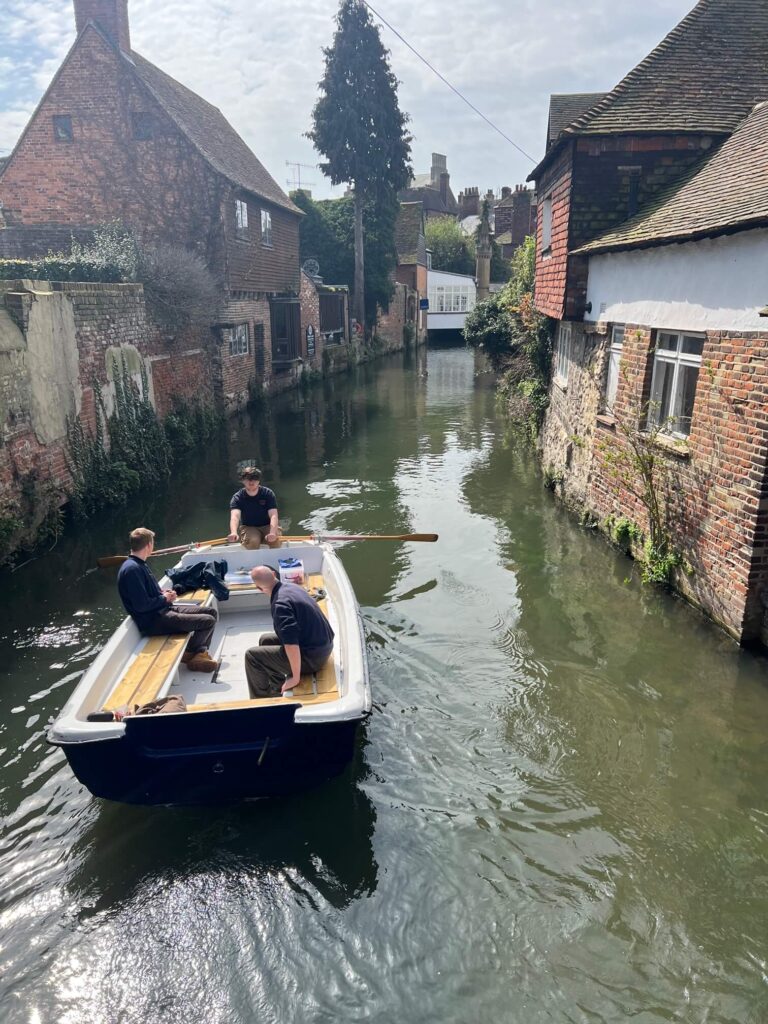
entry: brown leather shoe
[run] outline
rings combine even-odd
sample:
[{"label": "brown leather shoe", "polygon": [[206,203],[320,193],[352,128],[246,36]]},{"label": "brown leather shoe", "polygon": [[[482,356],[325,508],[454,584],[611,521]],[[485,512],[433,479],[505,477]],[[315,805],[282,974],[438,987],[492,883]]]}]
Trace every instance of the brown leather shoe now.
[{"label": "brown leather shoe", "polygon": [[189,651],[185,651],[182,656],[181,663],[186,665],[194,659],[195,655],[194,653]]},{"label": "brown leather shoe", "polygon": [[205,653],[198,653],[187,663],[187,667],[191,672],[211,673],[215,671],[219,664],[216,660],[212,659]]}]

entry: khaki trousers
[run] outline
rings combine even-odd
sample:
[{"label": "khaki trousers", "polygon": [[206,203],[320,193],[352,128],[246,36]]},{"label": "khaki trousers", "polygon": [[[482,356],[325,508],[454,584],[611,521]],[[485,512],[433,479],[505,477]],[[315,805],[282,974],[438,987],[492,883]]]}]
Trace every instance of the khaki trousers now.
[{"label": "khaki trousers", "polygon": [[[269,527],[253,527],[240,525],[238,533],[240,542],[245,549],[250,550],[258,549],[265,541],[266,536],[270,531]],[[282,532],[278,526],[278,539],[268,545],[272,549],[280,548],[282,542],[281,538]]]}]

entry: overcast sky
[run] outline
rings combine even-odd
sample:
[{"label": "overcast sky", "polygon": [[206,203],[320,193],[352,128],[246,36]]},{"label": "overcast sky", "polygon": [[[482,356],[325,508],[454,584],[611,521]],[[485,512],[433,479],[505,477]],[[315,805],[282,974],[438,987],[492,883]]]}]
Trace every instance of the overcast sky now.
[{"label": "overcast sky", "polygon": [[[693,7],[694,0],[646,0],[641,4],[609,0],[372,0],[374,7],[492,121],[537,161],[543,153],[549,93],[608,91]],[[323,64],[321,48],[332,41],[337,0],[129,0],[132,48],[220,108],[284,189],[296,174],[285,161],[314,165],[319,158],[302,134],[307,131]],[[380,30],[400,86],[400,106],[410,115],[415,171],[428,172],[432,151],[447,153],[453,192],[474,184],[483,190],[523,181],[533,164],[483,122],[383,25]],[[0,0],[0,156],[9,153],[75,36],[72,0]],[[302,182],[311,181],[317,197],[334,194],[317,169],[301,169]]]}]

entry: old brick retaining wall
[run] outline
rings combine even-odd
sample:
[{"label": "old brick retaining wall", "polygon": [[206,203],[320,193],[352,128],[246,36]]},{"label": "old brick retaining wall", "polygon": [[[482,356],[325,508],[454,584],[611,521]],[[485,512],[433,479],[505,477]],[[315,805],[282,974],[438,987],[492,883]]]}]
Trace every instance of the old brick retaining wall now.
[{"label": "old brick retaining wall", "polygon": [[[768,333],[737,334],[711,330],[706,333],[690,435],[685,443],[659,439],[658,454],[666,466],[669,485],[667,496],[673,542],[693,572],[677,571],[675,582],[680,591],[740,641],[749,642],[760,638],[764,598],[768,597],[768,420],[765,415],[768,397]],[[653,359],[654,332],[642,325],[626,325],[620,379],[612,416],[600,413],[607,369],[609,333],[585,333],[583,325],[574,323],[570,368],[566,388],[554,380],[540,444],[543,467],[560,480],[560,492],[567,502],[591,513],[605,530],[608,517],[627,517],[647,532],[647,517],[641,501],[616,474],[610,457],[628,446],[620,424],[638,425],[649,393]]]}]

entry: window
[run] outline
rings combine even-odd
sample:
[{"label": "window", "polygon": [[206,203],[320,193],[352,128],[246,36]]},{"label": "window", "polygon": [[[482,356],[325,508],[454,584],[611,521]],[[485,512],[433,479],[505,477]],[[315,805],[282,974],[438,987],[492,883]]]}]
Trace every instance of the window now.
[{"label": "window", "polygon": [[551,195],[543,199],[542,208],[542,237],[541,242],[543,255],[551,249],[552,235],[552,198]]},{"label": "window", "polygon": [[474,309],[474,290],[471,285],[456,284],[454,285],[437,285],[430,289],[429,296],[429,312],[464,313]]},{"label": "window", "polygon": [[73,132],[71,115],[54,115],[52,119],[54,138],[56,142],[73,142]]},{"label": "window", "polygon": [[699,336],[666,332],[658,332],[655,353],[648,420],[649,426],[658,427],[663,431],[679,437],[687,437],[690,433],[695,394],[702,358],[704,338]]},{"label": "window", "polygon": [[271,212],[262,209],[261,214],[261,236],[262,244],[270,246],[273,244],[272,235],[272,229]]},{"label": "window", "polygon": [[556,349],[556,377],[562,385],[567,384],[571,359],[571,350],[572,346],[571,327],[571,323],[561,323],[558,329],[558,333]]},{"label": "window", "polygon": [[242,323],[226,331],[229,349],[229,356],[235,356],[248,355],[250,351],[248,323]]},{"label": "window", "polygon": [[248,209],[247,204],[245,201],[237,199],[235,202],[235,210],[236,228],[237,232],[243,234],[247,233],[248,227]]},{"label": "window", "polygon": [[608,411],[612,410],[615,401],[619,379],[620,365],[622,357],[624,337],[624,325],[614,325],[612,329],[609,356],[607,381],[605,397],[605,407]]},{"label": "window", "polygon": [[147,112],[138,112],[134,111],[131,115],[132,125],[132,132],[134,140],[150,140],[153,136],[153,122],[152,115]]}]

